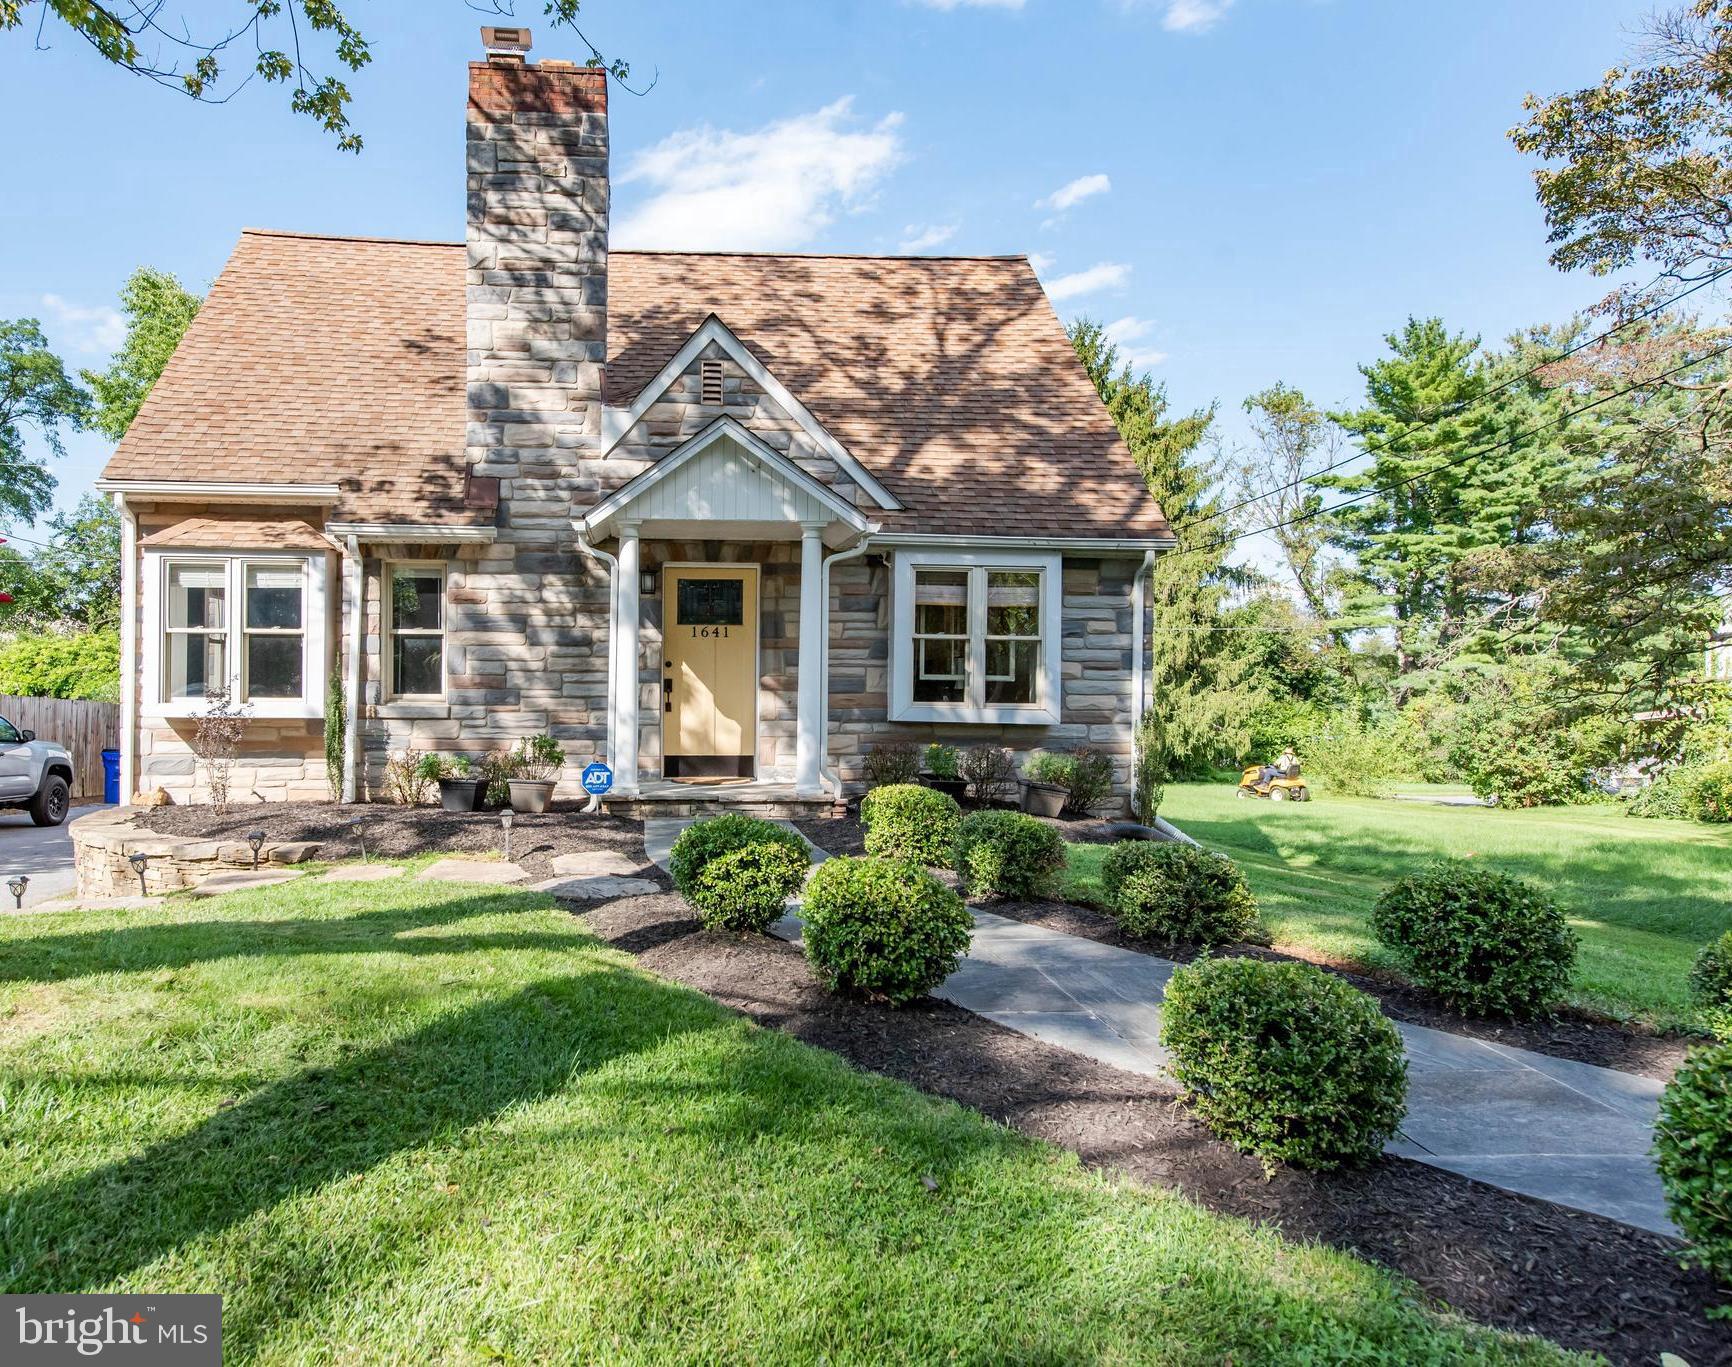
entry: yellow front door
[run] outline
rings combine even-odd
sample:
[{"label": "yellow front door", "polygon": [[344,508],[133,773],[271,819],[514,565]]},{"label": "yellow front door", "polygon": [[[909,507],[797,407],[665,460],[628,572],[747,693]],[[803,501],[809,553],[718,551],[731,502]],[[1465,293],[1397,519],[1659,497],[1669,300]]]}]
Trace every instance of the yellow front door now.
[{"label": "yellow front door", "polygon": [[754,772],[757,703],[756,684],[758,570],[755,566],[668,567],[664,572],[663,735],[665,774],[671,778],[750,777]]}]

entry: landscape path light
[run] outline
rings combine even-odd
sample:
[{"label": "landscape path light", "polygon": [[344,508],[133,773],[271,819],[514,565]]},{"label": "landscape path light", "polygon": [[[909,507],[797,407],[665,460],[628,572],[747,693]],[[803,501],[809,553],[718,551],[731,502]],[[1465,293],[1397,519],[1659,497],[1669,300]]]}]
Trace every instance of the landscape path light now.
[{"label": "landscape path light", "polygon": [[362,821],[361,817],[355,817],[348,823],[354,838],[359,846],[363,863],[367,863],[368,857],[362,827]]},{"label": "landscape path light", "polygon": [[514,817],[513,811],[507,809],[501,812],[501,824],[504,835],[504,861],[510,863],[512,858],[511,847],[511,836]]},{"label": "landscape path light", "polygon": [[148,896],[146,884],[146,871],[150,857],[147,853],[139,852],[129,856],[128,861],[139,878],[141,896]]},{"label": "landscape path light", "polygon": [[18,874],[9,879],[7,885],[15,900],[15,909],[21,909],[22,897],[30,881],[28,875]]},{"label": "landscape path light", "polygon": [[262,847],[267,837],[266,832],[262,830],[256,830],[249,833],[246,839],[252,850],[252,869],[257,872]]}]

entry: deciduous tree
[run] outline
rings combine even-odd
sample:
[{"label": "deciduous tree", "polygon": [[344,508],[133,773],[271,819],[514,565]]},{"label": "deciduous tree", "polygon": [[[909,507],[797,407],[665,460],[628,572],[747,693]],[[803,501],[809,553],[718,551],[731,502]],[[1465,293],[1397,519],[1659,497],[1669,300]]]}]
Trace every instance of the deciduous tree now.
[{"label": "deciduous tree", "polygon": [[124,435],[200,307],[201,297],[184,289],[174,275],[148,266],[139,266],[121,288],[120,303],[128,323],[124,341],[105,371],[84,370],[81,377],[94,394],[95,405],[91,425],[116,442]]}]

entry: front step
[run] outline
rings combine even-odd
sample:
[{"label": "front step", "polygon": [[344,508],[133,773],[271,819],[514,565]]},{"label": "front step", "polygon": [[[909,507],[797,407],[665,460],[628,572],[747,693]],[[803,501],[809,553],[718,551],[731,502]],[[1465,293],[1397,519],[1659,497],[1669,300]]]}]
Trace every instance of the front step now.
[{"label": "front step", "polygon": [[846,815],[846,806],[831,799],[755,798],[743,795],[732,799],[718,795],[706,797],[666,797],[640,795],[634,798],[602,799],[603,812],[635,820],[662,818],[684,819],[711,817],[732,811],[773,820],[819,820]]}]

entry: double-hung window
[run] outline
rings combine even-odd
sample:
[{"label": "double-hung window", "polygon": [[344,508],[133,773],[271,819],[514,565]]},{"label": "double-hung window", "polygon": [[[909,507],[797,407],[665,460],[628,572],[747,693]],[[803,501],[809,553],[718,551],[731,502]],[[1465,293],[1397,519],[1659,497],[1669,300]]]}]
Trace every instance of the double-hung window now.
[{"label": "double-hung window", "polygon": [[203,711],[214,696],[223,695],[260,717],[315,717],[322,714],[326,671],[325,594],[327,564],[325,555],[181,553],[146,550],[142,573],[144,619],[143,705],[148,716],[191,716]]},{"label": "double-hung window", "polygon": [[897,551],[893,581],[891,715],[893,720],[1045,724],[1058,723],[1060,710],[1061,557],[1048,553],[924,551]]},{"label": "double-hung window", "polygon": [[433,698],[445,695],[444,609],[445,573],[443,565],[387,565],[387,591],[386,618],[388,626],[389,691],[392,696],[407,698]]}]

